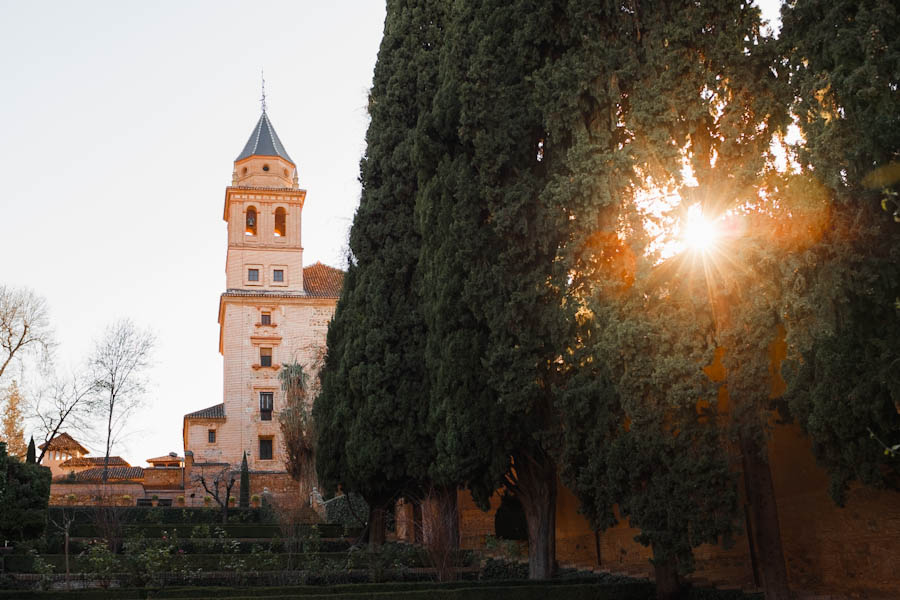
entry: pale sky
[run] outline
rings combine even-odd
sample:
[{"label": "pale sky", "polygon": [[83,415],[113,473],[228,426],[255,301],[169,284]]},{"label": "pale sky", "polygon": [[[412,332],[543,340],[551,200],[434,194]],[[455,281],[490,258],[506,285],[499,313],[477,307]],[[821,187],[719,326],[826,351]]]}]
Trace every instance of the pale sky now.
[{"label": "pale sky", "polygon": [[[55,360],[60,371],[80,364],[107,323],[124,316],[154,331],[158,339],[146,408],[131,420],[131,434],[114,450],[135,465],[171,450],[182,454],[182,415],[222,401],[222,359],[218,352],[217,306],[225,284],[226,229],[222,216],[225,187],[230,184],[233,163],[259,117],[260,69],[265,69],[268,113],[278,135],[298,167],[300,186],[308,191],[303,217],[304,262],[342,266],[349,226],[359,198],[358,163],[365,147],[366,101],[384,21],[384,4],[378,0],[232,1],[0,1],[0,164],[4,181],[0,197],[0,284],[30,287],[47,300],[58,343]],[[764,16],[775,19],[777,3],[763,2]]]}]

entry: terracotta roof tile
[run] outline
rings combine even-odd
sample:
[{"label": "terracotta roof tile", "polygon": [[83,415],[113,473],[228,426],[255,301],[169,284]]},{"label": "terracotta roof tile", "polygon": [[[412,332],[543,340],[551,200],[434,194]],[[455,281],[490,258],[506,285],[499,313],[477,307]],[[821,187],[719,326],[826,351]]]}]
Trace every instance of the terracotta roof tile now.
[{"label": "terracotta roof tile", "polygon": [[[108,468],[108,481],[139,480],[143,479],[143,475],[144,469],[140,467],[124,467],[118,466]],[[61,478],[62,480],[85,482],[102,481],[103,467],[96,467],[73,473],[72,475]]]},{"label": "terracotta roof tile", "polygon": [[[63,462],[58,466],[62,467],[103,466],[106,457],[81,457],[79,458],[71,458]],[[131,465],[126,461],[120,457],[116,456],[109,456],[109,466],[119,466],[130,467]]]},{"label": "terracotta roof tile", "polygon": [[[49,445],[49,449],[54,450],[59,450],[68,451],[75,450],[85,454],[89,452],[86,448],[79,443],[66,432],[58,433],[50,442]],[[47,443],[43,443],[38,448],[42,450],[48,445]]]},{"label": "terracotta roof tile", "polygon": [[216,405],[193,412],[189,413],[184,416],[185,419],[191,418],[204,419],[225,419],[225,413],[224,402]]},{"label": "terracotta roof tile", "polygon": [[183,457],[168,455],[147,459],[146,462],[150,463],[163,462],[180,462],[184,460]]},{"label": "terracotta roof tile", "polygon": [[339,298],[342,287],[344,272],[338,269],[325,265],[320,262],[318,262],[303,269],[303,277],[304,289],[307,295],[315,297],[332,298]]}]

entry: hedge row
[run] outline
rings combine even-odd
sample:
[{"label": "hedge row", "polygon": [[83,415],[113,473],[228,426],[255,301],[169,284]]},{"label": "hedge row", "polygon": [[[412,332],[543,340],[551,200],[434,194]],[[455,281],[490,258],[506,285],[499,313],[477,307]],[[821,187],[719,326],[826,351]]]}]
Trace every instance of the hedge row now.
[{"label": "hedge row", "polygon": [[[623,581],[620,577],[612,576],[607,579],[601,577],[566,581],[533,582],[529,581],[476,582],[466,581],[440,584],[432,582],[367,584],[324,586],[236,587],[186,587],[151,590],[142,589],[78,590],[66,593],[66,598],[73,600],[134,600],[146,598],[189,600],[248,600],[288,598],[301,598],[305,600],[381,600],[389,598],[412,600],[435,598],[450,600],[560,599],[585,600],[650,600],[655,598],[655,587],[651,583],[640,581]],[[685,600],[762,600],[761,594],[747,595],[735,590],[690,589]],[[16,591],[0,591],[0,599],[47,600],[59,598],[59,592]]]},{"label": "hedge row", "polygon": [[[217,507],[213,508],[177,507],[100,507],[102,511],[114,511],[122,522],[131,523],[192,525],[207,523],[212,525],[221,523],[221,509]],[[63,523],[63,517],[74,518],[76,524],[94,524],[98,508],[86,506],[69,507],[52,505],[49,509],[49,518]],[[230,507],[229,512],[229,523],[273,523],[276,519],[272,510],[265,508],[248,508]]]},{"label": "hedge row", "polygon": [[[406,583],[363,584],[332,586],[301,586],[238,588],[218,588],[208,587],[170,588],[152,591],[153,598],[162,599],[197,600],[203,599],[218,600],[225,598],[232,600],[268,598],[302,598],[306,600],[353,600],[399,598],[414,600],[432,598],[490,600],[513,598],[530,600],[562,598],[576,600],[643,600],[653,598],[655,593],[652,585],[647,583],[559,582],[506,581],[502,582],[462,582],[439,584],[432,582]],[[67,593],[66,597],[75,600],[110,600],[116,598],[127,600],[147,597],[149,590],[137,589],[115,589],[111,590],[78,590]],[[0,598],[20,598],[24,600],[47,600],[59,597],[59,592],[18,591],[0,591]]]},{"label": "hedge row", "polygon": [[[185,567],[207,571],[220,570],[220,566],[225,563],[243,562],[249,570],[281,570],[289,567],[298,568],[316,561],[325,561],[336,566],[345,567],[351,559],[353,568],[368,568],[380,556],[366,553],[327,552],[294,554],[265,552],[261,554],[185,554],[182,560]],[[30,555],[13,555],[2,558],[5,571],[12,573],[34,573],[34,557]],[[88,573],[92,570],[85,556],[69,555],[70,573]],[[46,554],[41,557],[53,566],[55,573],[65,572],[65,556],[61,554]],[[401,561],[404,567],[413,568],[426,566],[423,558],[410,554]],[[121,572],[127,571],[127,558],[120,556]]]},{"label": "hedge row", "polygon": [[[229,523],[224,525],[219,524],[209,524],[211,531],[218,527],[225,531],[226,536],[233,538],[272,538],[283,537],[283,530],[279,525],[257,523],[237,524]],[[165,532],[171,535],[176,529],[180,536],[190,535],[194,525],[183,523],[128,523],[123,526],[126,535],[141,535],[146,538],[159,537]],[[86,538],[98,538],[102,536],[102,530],[93,524],[82,523],[73,525],[70,531],[71,537]],[[344,537],[345,529],[341,524],[322,524],[315,526],[318,531],[319,538],[337,538]],[[313,525],[303,525],[293,529],[293,534],[300,537],[306,537],[312,535]]]},{"label": "hedge row", "polygon": [[[277,553],[288,552],[289,550],[302,551],[315,544],[320,552],[345,552],[349,550],[352,544],[350,540],[343,538],[330,538],[313,541],[303,540],[292,542],[277,538],[270,538],[265,541],[254,541],[238,540],[237,547],[240,553],[250,553],[255,546],[261,547],[265,550]],[[213,538],[194,538],[178,537],[173,540],[177,547],[187,553],[209,553],[220,540]],[[39,548],[42,554],[64,554],[64,539],[60,536],[55,536],[47,541],[46,545]],[[70,556],[79,554],[88,548],[92,540],[99,539],[95,536],[70,540],[69,550]]]}]

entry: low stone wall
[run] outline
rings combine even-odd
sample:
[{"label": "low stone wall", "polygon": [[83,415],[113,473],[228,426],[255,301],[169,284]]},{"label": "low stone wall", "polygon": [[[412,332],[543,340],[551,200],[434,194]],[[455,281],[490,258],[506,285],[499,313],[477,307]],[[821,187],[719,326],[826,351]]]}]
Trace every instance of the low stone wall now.
[{"label": "low stone wall", "polygon": [[120,506],[133,506],[138,498],[144,498],[144,487],[138,482],[109,482],[105,484],[72,482],[58,482],[54,481],[51,485],[49,505],[54,506],[94,506],[100,504]]}]

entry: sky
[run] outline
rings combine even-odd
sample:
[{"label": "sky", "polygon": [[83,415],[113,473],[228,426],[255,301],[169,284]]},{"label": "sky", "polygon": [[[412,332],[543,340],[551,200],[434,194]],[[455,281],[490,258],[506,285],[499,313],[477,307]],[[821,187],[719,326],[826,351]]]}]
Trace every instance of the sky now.
[{"label": "sky", "polygon": [[[366,104],[385,16],[384,3],[377,0],[125,1],[0,0],[0,157],[3,182],[0,199],[0,284],[29,287],[47,300],[57,342],[54,360],[57,371],[77,369],[107,325],[123,317],[153,331],[157,340],[144,408],[130,419],[128,433],[113,451],[140,467],[146,458],[183,450],[182,415],[222,402],[222,359],[218,351],[217,307],[225,282],[226,229],[222,216],[225,187],[230,184],[234,162],[260,115],[260,69],[265,71],[267,112],[285,148],[298,165],[300,187],[308,191],[303,213],[304,263],[343,266],[348,232],[359,198],[358,165],[365,148]],[[777,18],[776,2],[766,0],[762,6],[766,18]],[[86,440],[96,455],[101,446]]]}]

